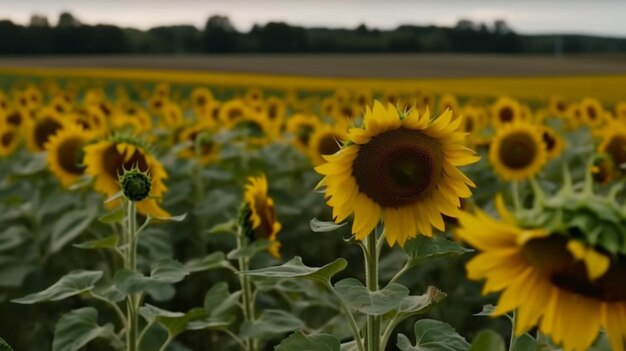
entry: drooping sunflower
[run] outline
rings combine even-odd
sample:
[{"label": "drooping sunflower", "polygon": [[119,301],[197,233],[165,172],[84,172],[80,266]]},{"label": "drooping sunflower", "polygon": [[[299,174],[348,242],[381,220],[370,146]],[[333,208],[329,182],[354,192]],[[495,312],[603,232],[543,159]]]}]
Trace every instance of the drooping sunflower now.
[{"label": "drooping sunflower", "polygon": [[591,98],[586,98],[581,101],[580,105],[580,109],[582,120],[584,123],[591,127],[596,127],[601,125],[604,121],[604,109],[601,103],[597,99]]},{"label": "drooping sunflower", "polygon": [[[95,177],[94,190],[111,197],[120,191],[119,176],[126,170],[136,167],[142,172],[148,172],[152,180],[151,197],[137,203],[137,208],[141,214],[157,217],[169,217],[168,213],[160,207],[158,203],[167,189],[164,183],[168,176],[163,166],[148,150],[147,146],[135,137],[123,135],[113,135],[108,138],[85,147],[84,163],[86,167],[84,172]],[[108,202],[108,206],[117,206],[119,202]]]},{"label": "drooping sunflower", "polygon": [[535,125],[525,122],[518,121],[514,123],[510,123],[497,130],[491,142],[489,153],[489,158],[492,165],[500,177],[507,181],[512,181],[526,179],[533,176],[540,171],[547,160],[547,152],[542,139],[542,134]]},{"label": "drooping sunflower", "polygon": [[520,105],[518,101],[509,97],[500,97],[492,106],[492,121],[493,125],[497,128],[504,125],[518,121],[522,118],[522,110]]},{"label": "drooping sunflower", "polygon": [[341,149],[341,143],[346,140],[347,136],[346,128],[339,126],[321,125],[310,135],[310,144],[309,157],[314,165],[319,165],[325,162],[323,155],[333,155]]},{"label": "drooping sunflower", "polygon": [[421,116],[414,110],[402,115],[390,103],[386,108],[376,100],[372,109],[366,108],[362,126],[349,129],[347,141],[337,153],[324,157],[328,162],[314,168],[317,172],[325,176],[317,186],[325,189],[325,197],[329,206],[333,207],[333,218],[338,224],[354,212],[352,232],[358,240],[363,240],[372,232],[382,218],[385,225],[386,240],[390,246],[397,242],[401,247],[410,238],[420,233],[427,236],[433,235],[431,225],[440,230],[445,230],[442,214],[456,218],[461,199],[471,196],[470,188],[475,185],[456,167],[478,162],[479,156],[463,145],[465,133],[456,130],[462,122],[461,118],[453,118],[450,110],[432,121],[428,110]]},{"label": "drooping sunflower", "polygon": [[549,127],[544,126],[540,128],[542,139],[546,149],[548,158],[552,159],[558,157],[564,149],[564,142],[563,138],[558,135],[555,130]]},{"label": "drooping sunflower", "polygon": [[87,133],[79,126],[75,124],[68,124],[56,134],[51,137],[45,146],[47,152],[48,166],[50,170],[60,181],[64,187],[68,187],[74,183],[85,171],[85,167],[83,163],[83,157],[84,155],[83,148],[89,140],[89,133]]},{"label": "drooping sunflower", "polygon": [[35,115],[35,119],[31,124],[27,136],[27,142],[28,148],[32,151],[37,152],[45,150],[45,145],[51,137],[63,128],[67,124],[67,120],[62,117],[58,112],[51,108],[43,108]]},{"label": "drooping sunflower", "polygon": [[13,153],[17,147],[19,142],[20,136],[19,131],[13,126],[8,125],[6,126],[0,126],[0,157],[4,157],[9,155]]},{"label": "drooping sunflower", "polygon": [[[206,138],[199,140],[197,138],[205,133],[208,135],[210,131],[204,124],[196,124],[191,126],[184,128],[178,136],[180,142],[188,141],[192,142],[192,145],[180,151],[180,156],[189,159],[199,157],[199,162],[204,165],[217,161],[219,158],[219,144],[218,144],[211,140]],[[196,150],[196,142],[200,142],[198,151]]]},{"label": "drooping sunflower", "polygon": [[273,199],[268,196],[267,178],[263,175],[258,177],[249,177],[245,186],[244,198],[245,206],[241,219],[246,234],[251,240],[258,239],[267,239],[270,243],[268,251],[274,258],[281,258],[279,251],[281,244],[277,239],[277,233],[281,230],[281,226],[277,218]]},{"label": "drooping sunflower", "polygon": [[516,309],[515,335],[520,335],[536,325],[543,334],[549,336],[566,350],[587,351],[602,328],[607,332],[613,351],[624,351],[626,332],[626,289],[621,282],[626,272],[626,255],[610,255],[563,233],[547,231],[542,228],[521,228],[516,225],[511,214],[499,206],[500,215],[504,221],[498,221],[479,211],[475,214],[459,213],[460,227],[455,234],[482,252],[467,264],[468,277],[473,280],[485,280],[484,294],[503,291],[492,315],[499,316]]},{"label": "drooping sunflower", "polygon": [[287,120],[286,127],[287,131],[293,136],[293,145],[299,150],[305,154],[308,152],[311,134],[313,133],[320,123],[316,116],[308,114],[296,114]]}]

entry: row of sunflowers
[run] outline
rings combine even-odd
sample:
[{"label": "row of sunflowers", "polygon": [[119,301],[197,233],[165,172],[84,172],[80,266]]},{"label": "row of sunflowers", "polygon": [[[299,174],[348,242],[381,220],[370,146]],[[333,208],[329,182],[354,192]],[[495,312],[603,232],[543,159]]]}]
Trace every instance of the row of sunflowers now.
[{"label": "row of sunflowers", "polygon": [[581,99],[555,96],[525,101],[509,95],[495,98],[434,94],[421,90],[377,90],[341,87],[333,91],[307,91],[84,79],[35,78],[12,81],[0,95],[0,235],[1,335],[18,350],[271,350],[431,350],[624,350],[626,331],[626,290],[620,280],[626,273],[626,210],[622,182],[626,157],[626,102],[606,103],[601,96]]}]

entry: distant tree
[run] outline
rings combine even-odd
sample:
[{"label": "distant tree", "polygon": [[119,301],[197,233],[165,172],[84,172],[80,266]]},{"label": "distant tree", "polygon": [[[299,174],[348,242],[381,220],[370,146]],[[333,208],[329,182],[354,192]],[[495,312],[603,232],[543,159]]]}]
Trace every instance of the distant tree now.
[{"label": "distant tree", "polygon": [[202,35],[202,47],[204,52],[229,52],[234,51],[237,46],[237,38],[239,33],[236,30],[227,16],[215,15],[208,19]]},{"label": "distant tree", "polygon": [[495,21],[494,22],[494,32],[497,34],[507,34],[513,32],[511,28],[508,25],[505,20],[499,19]]},{"label": "distant tree", "polygon": [[47,17],[42,15],[33,14],[30,19],[29,27],[50,27],[50,25]]},{"label": "distant tree", "polygon": [[454,29],[459,30],[476,30],[477,26],[473,21],[466,19],[460,19],[457,23]]},{"label": "distant tree", "polygon": [[281,22],[269,22],[264,27],[256,26],[251,30],[250,35],[258,39],[261,46],[261,50],[265,52],[303,52],[307,51],[307,37],[305,29],[301,27],[289,26],[291,25]]},{"label": "distant tree", "polygon": [[77,27],[81,25],[80,21],[70,13],[68,12],[64,12],[62,13],[61,13],[58,20],[57,27],[61,28],[72,27]]}]

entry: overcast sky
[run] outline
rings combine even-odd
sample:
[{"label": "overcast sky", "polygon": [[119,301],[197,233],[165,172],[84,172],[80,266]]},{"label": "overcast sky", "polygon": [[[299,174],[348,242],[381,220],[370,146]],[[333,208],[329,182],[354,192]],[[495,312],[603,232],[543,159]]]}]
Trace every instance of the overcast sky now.
[{"label": "overcast sky", "polygon": [[8,18],[19,23],[27,23],[32,13],[47,15],[54,24],[60,12],[68,10],[86,24],[103,23],[146,29],[156,25],[192,24],[198,27],[203,27],[207,17],[213,14],[228,15],[239,30],[248,30],[255,23],[264,23],[270,21],[281,21],[306,26],[354,27],[361,23],[380,28],[393,28],[400,24],[434,25],[453,25],[461,18],[489,22],[498,19],[505,19],[513,29],[521,33],[583,33],[626,37],[626,0],[528,0],[524,1],[494,0],[310,0],[97,0],[0,0],[0,18]]}]

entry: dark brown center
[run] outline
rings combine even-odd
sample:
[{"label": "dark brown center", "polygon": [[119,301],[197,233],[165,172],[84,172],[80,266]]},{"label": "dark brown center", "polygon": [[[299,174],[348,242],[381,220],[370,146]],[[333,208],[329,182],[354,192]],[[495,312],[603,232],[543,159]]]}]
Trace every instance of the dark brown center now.
[{"label": "dark brown center", "polygon": [[14,131],[12,131],[10,130],[1,135],[0,141],[4,147],[8,147],[11,146],[11,145],[15,139],[16,135]]},{"label": "dark brown center", "polygon": [[508,168],[518,170],[523,169],[531,165],[537,156],[537,146],[531,135],[526,132],[520,131],[508,135],[501,140],[498,157],[503,164]]},{"label": "dark brown center", "polygon": [[353,164],[352,173],[360,190],[380,205],[386,207],[399,207],[411,204],[429,194],[437,185],[443,174],[443,152],[440,144],[434,139],[423,134],[419,131],[410,129],[400,128],[379,135],[371,139],[367,144],[361,145]]},{"label": "dark brown center", "polygon": [[610,156],[614,164],[619,167],[621,165],[626,162],[626,135],[617,135],[612,137],[608,144],[607,144],[605,152]]},{"label": "dark brown center", "polygon": [[50,137],[54,135],[59,130],[63,127],[59,122],[52,118],[44,118],[36,124],[34,132],[34,136],[35,142],[37,146],[40,150],[43,150],[45,145],[48,141]]},{"label": "dark brown center", "polygon": [[514,115],[513,110],[510,106],[506,106],[502,108],[501,108],[499,112],[499,117],[501,122],[505,122],[505,123],[513,121]]},{"label": "dark brown center", "polygon": [[548,152],[550,152],[555,148],[556,144],[557,143],[555,138],[550,132],[544,131],[542,134],[542,139],[545,145]]},{"label": "dark brown center", "polygon": [[123,155],[117,150],[116,143],[107,148],[104,152],[102,160],[104,169],[107,174],[108,175],[117,181],[119,176],[123,174],[124,170],[129,170],[137,166],[141,172],[146,172],[149,168],[144,154],[137,149],[129,160],[125,162],[127,150]]},{"label": "dark brown center", "polygon": [[73,174],[80,175],[84,174],[83,157],[83,153],[82,149],[83,145],[83,140],[79,138],[71,138],[63,141],[59,147],[57,156],[59,161],[60,166],[66,171]]},{"label": "dark brown center", "polygon": [[318,148],[319,155],[331,155],[335,153],[341,149],[337,141],[339,137],[333,134],[325,134],[320,140]]}]

